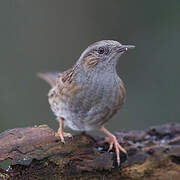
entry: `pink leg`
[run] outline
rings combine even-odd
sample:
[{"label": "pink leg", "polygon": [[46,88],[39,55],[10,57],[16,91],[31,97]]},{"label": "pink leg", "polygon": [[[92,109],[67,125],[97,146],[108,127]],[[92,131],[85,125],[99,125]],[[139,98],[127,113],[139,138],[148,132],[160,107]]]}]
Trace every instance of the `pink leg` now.
[{"label": "pink leg", "polygon": [[58,132],[55,133],[55,136],[59,136],[61,140],[61,142],[65,143],[64,137],[71,137],[73,136],[69,133],[65,133],[63,130],[63,123],[64,119],[62,118],[60,118],[59,121],[59,127]]},{"label": "pink leg", "polygon": [[127,154],[126,150],[119,144],[116,137],[106,129],[105,129],[103,125],[100,129],[101,131],[105,133],[108,137],[106,138],[108,138],[107,141],[108,141],[110,145],[109,148],[109,152],[112,148],[114,144],[114,146],[115,150],[117,159],[118,167],[120,164],[120,160],[119,151],[121,151],[126,154]]}]

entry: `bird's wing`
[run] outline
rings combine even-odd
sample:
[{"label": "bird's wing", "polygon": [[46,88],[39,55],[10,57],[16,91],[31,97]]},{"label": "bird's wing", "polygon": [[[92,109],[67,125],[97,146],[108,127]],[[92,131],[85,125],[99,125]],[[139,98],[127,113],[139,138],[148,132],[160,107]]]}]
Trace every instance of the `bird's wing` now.
[{"label": "bird's wing", "polygon": [[73,97],[82,90],[81,84],[77,83],[76,78],[75,79],[76,73],[74,67],[70,69],[60,74],[61,75],[57,78],[57,82],[59,94],[60,94],[64,97],[68,97],[69,98]]},{"label": "bird's wing", "polygon": [[37,76],[44,80],[49,84],[52,86],[50,87],[54,87],[56,83],[58,76],[62,73],[54,72],[48,72],[44,73],[40,73],[36,74],[39,75]]}]

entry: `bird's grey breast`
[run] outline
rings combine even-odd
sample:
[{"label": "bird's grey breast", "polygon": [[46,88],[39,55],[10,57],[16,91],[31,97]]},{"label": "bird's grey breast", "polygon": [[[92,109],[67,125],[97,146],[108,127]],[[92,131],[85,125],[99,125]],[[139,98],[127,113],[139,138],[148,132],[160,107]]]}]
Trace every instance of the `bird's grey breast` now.
[{"label": "bird's grey breast", "polygon": [[104,72],[104,74],[95,74],[91,77],[86,79],[87,80],[82,83],[83,88],[81,92],[72,98],[70,103],[69,106],[70,111],[74,113],[75,118],[71,120],[80,127],[78,130],[89,130],[97,128],[103,124],[118,110],[120,106],[119,106],[122,99],[122,92],[120,86],[120,80],[117,76],[112,73],[108,73]]},{"label": "bird's grey breast", "polygon": [[68,78],[66,72],[64,76],[65,78],[63,82],[63,76],[61,76],[56,86],[50,90],[49,95],[49,102],[53,111],[57,117],[63,117],[65,120],[65,125],[69,126],[71,129],[78,130],[91,130],[97,128],[103,124],[119,109],[122,98],[123,93],[120,87],[121,82],[119,78],[113,73],[107,73],[105,72],[101,74],[97,73],[93,74],[93,76],[85,76],[81,74],[77,76],[74,76],[72,71],[68,72]]}]

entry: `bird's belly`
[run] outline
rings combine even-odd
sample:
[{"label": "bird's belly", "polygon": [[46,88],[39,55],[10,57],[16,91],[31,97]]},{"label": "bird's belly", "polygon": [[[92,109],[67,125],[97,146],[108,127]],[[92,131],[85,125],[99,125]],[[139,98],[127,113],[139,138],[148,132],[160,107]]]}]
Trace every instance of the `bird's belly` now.
[{"label": "bird's belly", "polygon": [[[120,94],[119,89],[115,88],[117,89],[113,89],[112,88],[111,93],[103,93],[99,94],[98,92],[96,95],[95,90],[91,91],[84,91],[85,93],[78,94],[72,98],[70,99],[66,99],[62,100],[61,96],[56,95],[51,98],[49,98],[49,102],[54,113],[59,119],[60,117],[65,119],[64,124],[66,126],[74,130],[83,131],[87,131],[96,129],[100,127],[101,126],[113,116],[119,108],[118,104],[119,104],[121,97],[120,95],[117,96],[115,92],[118,90]],[[114,91],[114,92],[113,94],[112,91]],[[92,94],[90,93],[93,92]]]},{"label": "bird's belly", "polygon": [[112,110],[108,107],[94,106],[91,110],[87,112],[83,111],[83,109],[79,108],[79,112],[70,111],[72,110],[68,108],[70,107],[69,106],[63,105],[63,107],[61,103],[61,110],[57,115],[58,117],[62,117],[65,119],[64,124],[66,126],[74,130],[81,131],[89,131],[97,129],[101,126],[108,120],[110,115],[112,114],[113,110]]}]

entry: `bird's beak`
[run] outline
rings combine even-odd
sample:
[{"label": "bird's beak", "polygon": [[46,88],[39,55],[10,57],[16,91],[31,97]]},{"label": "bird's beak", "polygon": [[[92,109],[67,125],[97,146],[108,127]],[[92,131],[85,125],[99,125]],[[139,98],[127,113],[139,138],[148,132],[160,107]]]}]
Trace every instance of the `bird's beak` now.
[{"label": "bird's beak", "polygon": [[117,51],[120,52],[124,52],[130,49],[134,49],[136,47],[133,45],[121,45],[118,49]]}]

